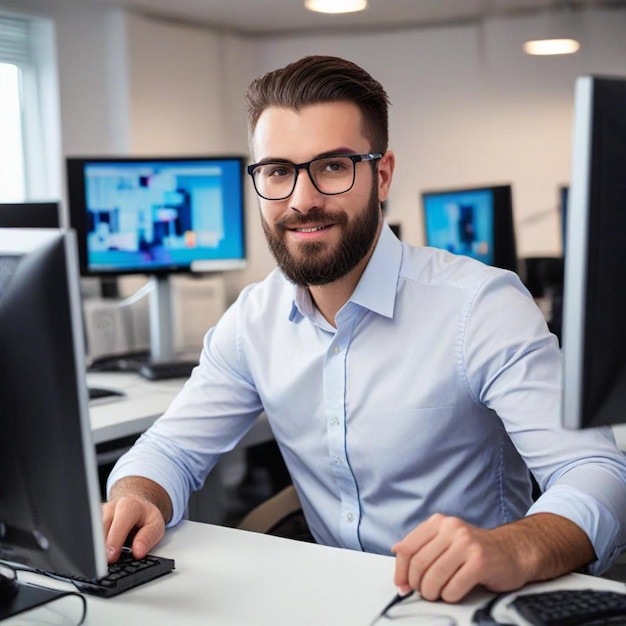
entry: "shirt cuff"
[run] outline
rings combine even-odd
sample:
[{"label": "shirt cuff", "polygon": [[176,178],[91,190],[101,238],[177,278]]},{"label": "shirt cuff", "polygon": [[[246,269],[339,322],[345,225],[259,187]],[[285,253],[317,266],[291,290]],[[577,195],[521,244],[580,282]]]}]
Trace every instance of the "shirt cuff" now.
[{"label": "shirt cuff", "polygon": [[597,560],[588,565],[588,572],[594,575],[598,575],[608,569],[623,547],[619,545],[621,530],[620,523],[606,506],[591,496],[568,485],[555,485],[542,495],[528,510],[527,516],[539,513],[551,513],[568,519],[579,526],[589,537],[595,552]]}]

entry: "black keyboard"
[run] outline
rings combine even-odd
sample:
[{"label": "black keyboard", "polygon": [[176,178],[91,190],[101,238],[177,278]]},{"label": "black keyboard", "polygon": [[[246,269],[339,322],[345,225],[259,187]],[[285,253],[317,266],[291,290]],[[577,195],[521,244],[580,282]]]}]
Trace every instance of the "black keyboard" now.
[{"label": "black keyboard", "polygon": [[189,378],[194,367],[198,365],[198,361],[173,361],[171,362],[153,362],[142,365],[138,371],[141,376],[150,380],[162,380],[176,378]]},{"label": "black keyboard", "polygon": [[626,625],[626,594],[616,592],[587,589],[581,590],[564,590],[519,596],[512,602],[512,606],[527,620],[535,626],[539,626]]},{"label": "black keyboard", "polygon": [[117,595],[171,572],[175,567],[175,561],[171,559],[147,554],[143,559],[136,559],[132,554],[129,548],[123,548],[120,558],[117,562],[108,565],[109,573],[99,580],[90,580],[72,577],[72,581],[81,592],[107,598]]}]

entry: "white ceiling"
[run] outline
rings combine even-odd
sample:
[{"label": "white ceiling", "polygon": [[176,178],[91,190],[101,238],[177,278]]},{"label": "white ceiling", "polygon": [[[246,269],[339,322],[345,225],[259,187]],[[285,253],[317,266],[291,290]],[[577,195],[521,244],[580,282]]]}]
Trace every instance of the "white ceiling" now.
[{"label": "white ceiling", "polygon": [[96,4],[125,7],[158,16],[202,24],[245,35],[264,35],[286,33],[384,29],[481,20],[488,17],[558,9],[577,9],[585,7],[616,6],[626,6],[626,0],[370,0],[367,10],[356,13],[340,15],[315,14],[305,9],[302,0],[85,0]]}]

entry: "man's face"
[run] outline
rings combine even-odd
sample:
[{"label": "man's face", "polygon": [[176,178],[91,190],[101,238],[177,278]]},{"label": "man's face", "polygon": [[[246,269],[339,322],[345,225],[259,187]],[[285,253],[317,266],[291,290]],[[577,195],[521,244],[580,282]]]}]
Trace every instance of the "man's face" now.
[{"label": "man's face", "polygon": [[[260,198],[262,224],[270,248],[279,266],[288,278],[298,285],[321,285],[330,283],[346,275],[367,257],[377,237],[380,226],[380,201],[386,198],[390,178],[387,174],[385,158],[376,172],[370,162],[357,163],[354,186],[347,193],[331,196],[324,195],[316,189],[306,171],[300,169],[293,193],[286,200],[270,201]],[[363,134],[361,114],[357,106],[351,103],[340,102],[311,105],[298,111],[286,108],[272,107],[265,110],[260,117],[253,136],[253,147],[256,161],[285,160],[295,163],[302,163],[323,155],[348,153],[363,154],[371,151],[370,143]]]}]

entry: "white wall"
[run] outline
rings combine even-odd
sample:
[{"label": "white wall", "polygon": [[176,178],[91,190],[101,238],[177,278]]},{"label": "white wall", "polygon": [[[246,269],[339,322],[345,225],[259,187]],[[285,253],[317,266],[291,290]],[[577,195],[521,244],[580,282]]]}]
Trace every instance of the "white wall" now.
[{"label": "white wall", "polygon": [[562,57],[529,57],[521,51],[522,41],[543,28],[542,18],[493,19],[480,25],[400,31],[391,33],[345,36],[294,37],[265,42],[263,70],[275,68],[306,54],[334,54],[351,59],[368,69],[385,87],[391,99],[390,120],[390,148],[396,152],[397,168],[389,203],[389,220],[401,222],[404,239],[418,245],[424,243],[418,195],[426,189],[505,182],[513,182],[519,255],[560,254],[561,242],[557,186],[569,181],[574,79],[580,74],[594,72],[626,75],[626,10],[585,12],[572,27],[584,44],[577,55]]},{"label": "white wall", "polygon": [[[337,54],[365,66],[386,87],[392,102],[390,113],[391,147],[397,154],[397,169],[389,203],[389,220],[401,222],[405,240],[418,245],[424,243],[418,197],[422,190],[453,186],[513,182],[520,255],[559,254],[561,245],[556,188],[569,180],[571,119],[575,76],[589,72],[626,75],[626,9],[583,12],[578,24],[568,25],[582,39],[583,49],[570,57],[532,58],[521,53],[521,41],[544,27],[542,19],[530,17],[490,20],[482,24],[378,33],[248,39],[196,27],[151,19],[116,9],[87,8],[78,0],[0,0],[0,5],[51,16],[57,25],[63,154],[166,153],[247,153],[244,93],[251,78],[310,53]],[[231,299],[242,286],[263,277],[273,266],[259,223],[256,196],[247,182],[250,268],[228,276],[228,295]]]},{"label": "white wall", "polygon": [[[143,129],[160,140],[142,144],[163,150],[181,149],[182,144],[160,128],[165,123],[175,128],[193,118],[200,125],[196,134],[206,133],[203,145],[223,151],[247,151],[243,96],[248,83],[256,76],[308,54],[337,54],[361,64],[385,85],[392,102],[390,117],[391,148],[396,152],[398,163],[388,211],[389,220],[402,223],[404,239],[419,246],[423,241],[419,194],[426,189],[505,182],[513,182],[519,254],[523,256],[559,254],[561,249],[561,228],[558,210],[558,186],[569,181],[573,89],[576,76],[585,73],[626,74],[626,10],[596,11],[580,12],[575,22],[564,25],[583,42],[583,50],[574,56],[546,58],[529,57],[522,52],[521,42],[545,28],[545,17],[490,20],[482,24],[378,33],[280,37],[269,39],[247,39],[169,25],[133,18],[133,33],[140,32],[141,52],[133,43],[131,65],[135,71],[154,55],[164,57],[163,67],[171,67],[170,54],[180,68],[186,67],[187,81],[203,81],[202,87],[195,84],[187,90],[191,94],[221,86],[221,99],[204,96],[184,100],[176,93],[177,107],[165,100],[157,115],[145,97],[162,84],[163,76],[154,72],[152,81],[132,79],[131,100],[135,116],[147,111],[153,121]],[[266,249],[259,222],[256,198],[248,183],[248,225],[250,262],[248,270],[228,277],[230,297],[245,284],[261,278],[275,265]],[[209,49],[220,61],[205,60],[205,72],[196,71],[198,49]],[[196,149],[195,137],[184,141],[187,150]],[[219,118],[221,131],[212,131]],[[140,145],[133,140],[133,150]]]}]

